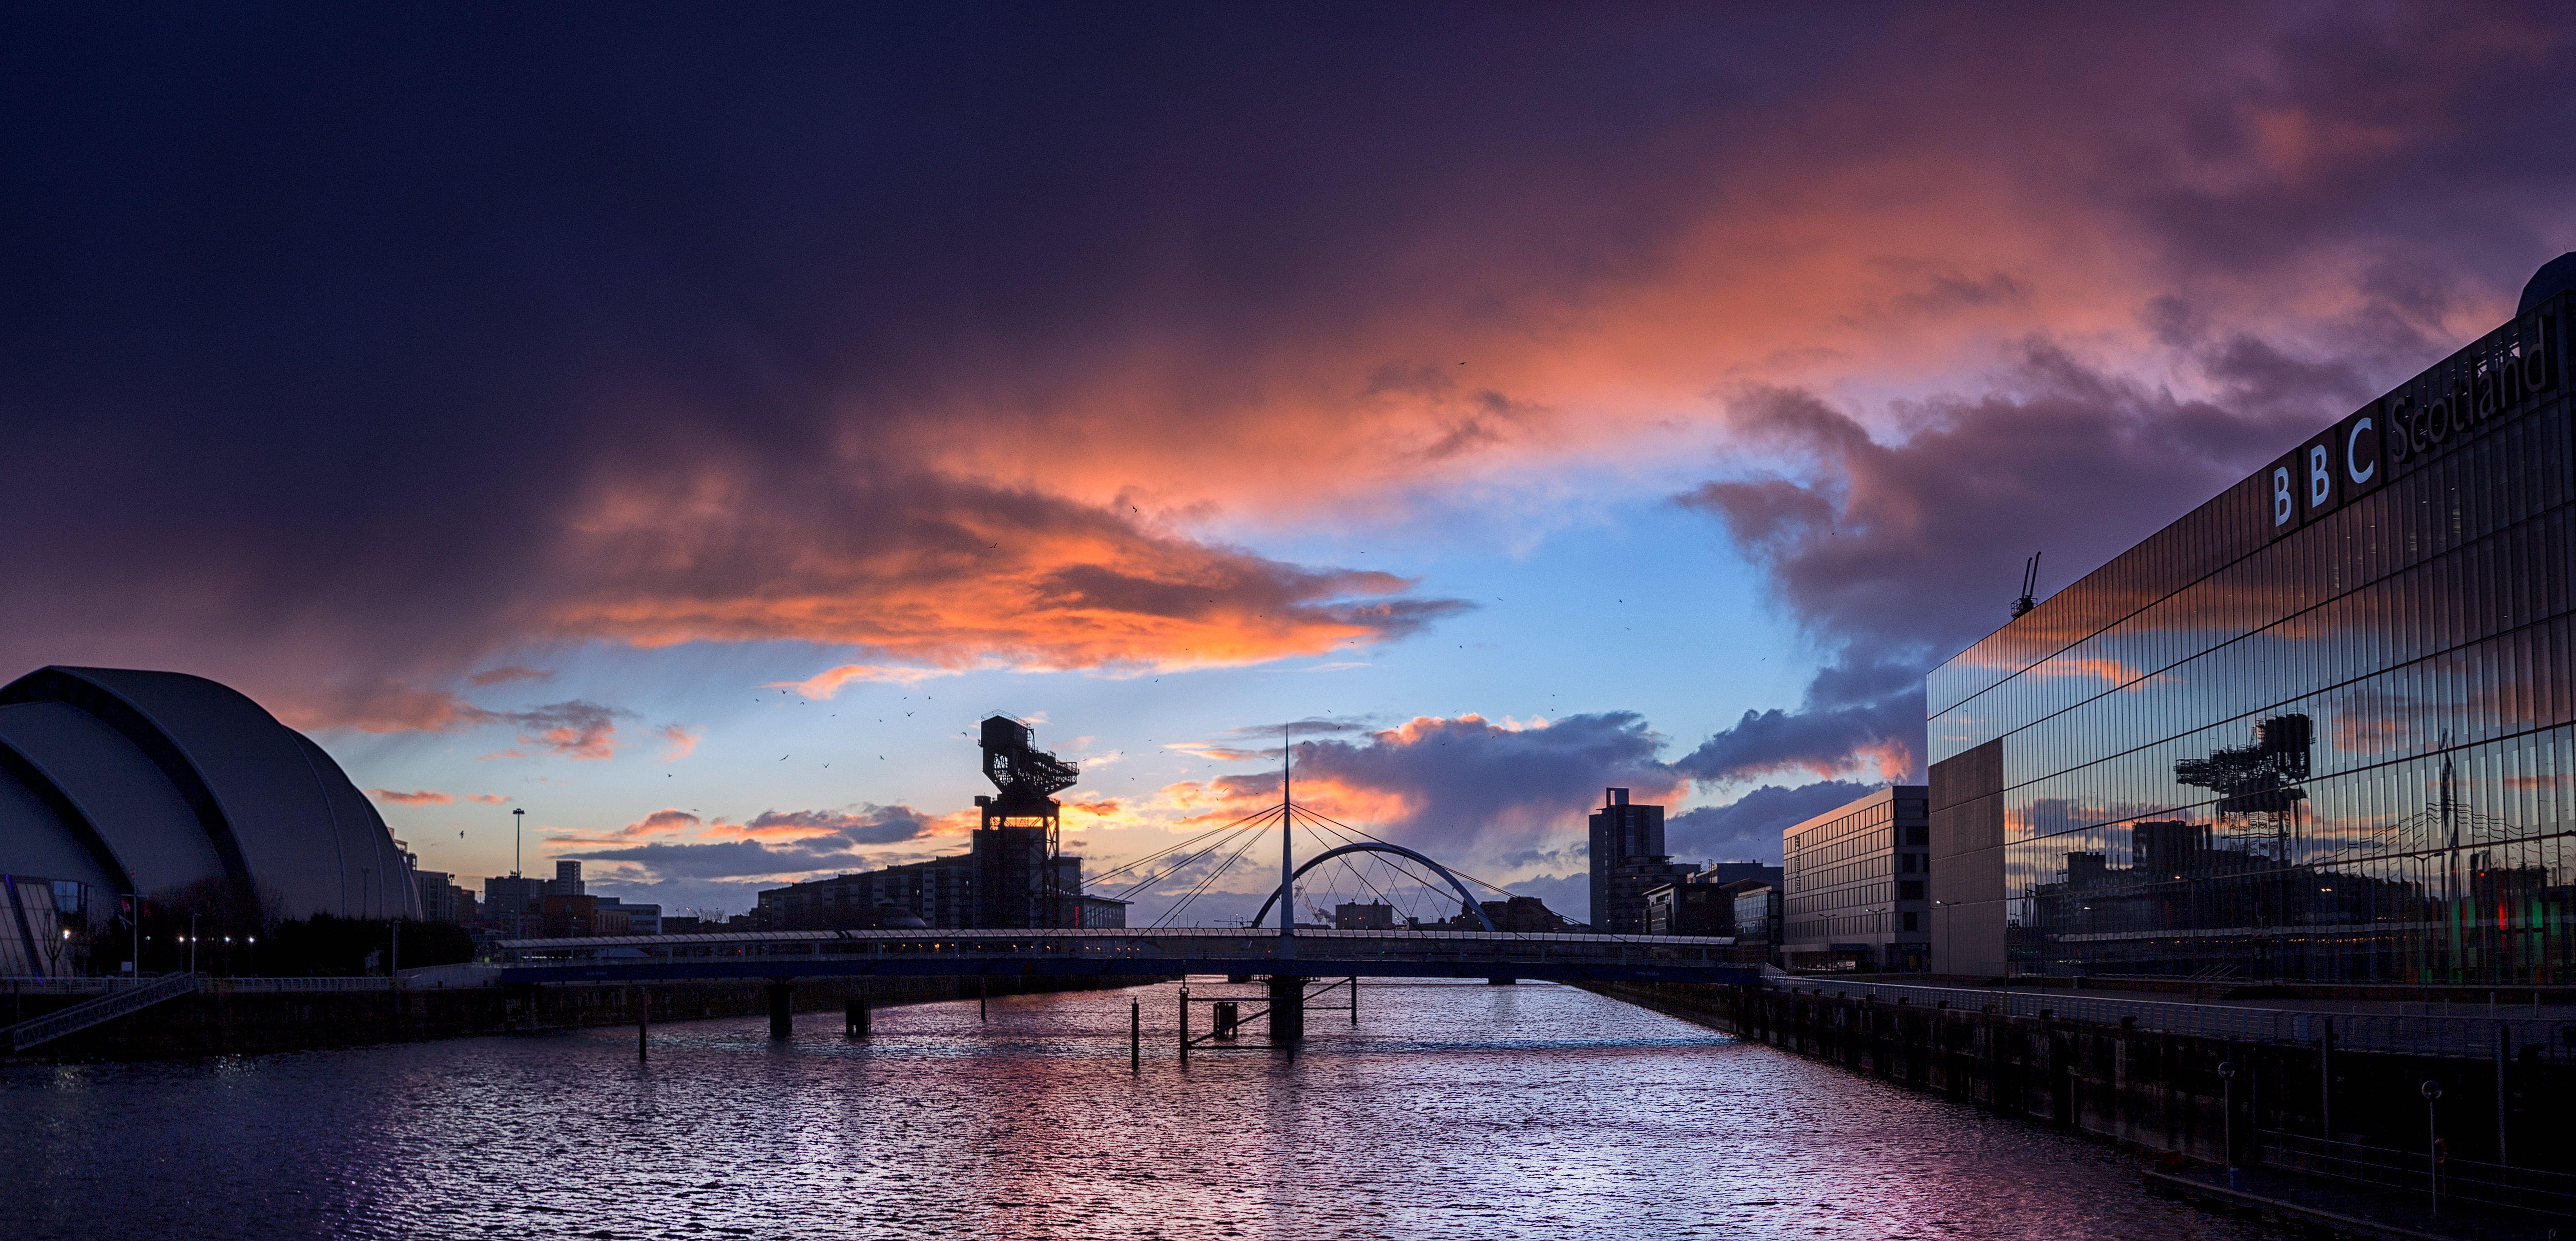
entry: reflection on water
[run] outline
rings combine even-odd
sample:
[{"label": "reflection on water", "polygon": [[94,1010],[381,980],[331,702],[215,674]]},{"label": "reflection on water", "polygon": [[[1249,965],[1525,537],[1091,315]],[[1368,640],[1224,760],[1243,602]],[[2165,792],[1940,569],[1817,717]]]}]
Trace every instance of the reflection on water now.
[{"label": "reflection on water", "polygon": [[[1291,1062],[1256,1043],[1174,1062],[1174,986],[997,1000],[986,1024],[970,1002],[882,1010],[871,1042],[845,1042],[837,1014],[800,1015],[797,1039],[773,1046],[759,1018],[657,1025],[651,1064],[637,1065],[631,1028],[179,1064],[0,1070],[0,1140],[10,1152],[8,1235],[23,1237],[1345,1237],[2252,1238],[2265,1234],[2144,1195],[2134,1163],[2081,1142],[1860,1078],[1567,987],[1424,984],[1364,986],[1357,1030],[1340,1010],[1311,1013],[1309,1047]],[[1127,1003],[1146,1006],[1145,1072],[1127,1071]]]}]

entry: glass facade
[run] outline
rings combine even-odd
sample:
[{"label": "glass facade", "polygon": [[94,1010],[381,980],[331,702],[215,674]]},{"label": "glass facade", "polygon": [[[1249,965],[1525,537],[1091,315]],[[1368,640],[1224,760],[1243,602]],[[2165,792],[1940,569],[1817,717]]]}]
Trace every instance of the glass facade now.
[{"label": "glass facade", "polygon": [[1957,969],[2428,983],[2566,983],[2570,978],[2571,829],[2576,829],[2576,652],[2571,652],[2571,420],[2561,368],[2568,297],[2557,296],[2410,380],[1934,670],[1927,679],[1936,868],[1956,865],[1960,883],[1935,886],[1946,924],[1960,927]]}]

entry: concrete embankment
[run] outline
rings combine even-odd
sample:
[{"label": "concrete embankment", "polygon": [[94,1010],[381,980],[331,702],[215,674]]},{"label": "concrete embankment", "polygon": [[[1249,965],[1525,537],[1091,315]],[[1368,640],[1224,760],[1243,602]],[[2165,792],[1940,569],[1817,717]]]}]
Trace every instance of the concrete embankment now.
[{"label": "concrete embankment", "polygon": [[[2446,1181],[2478,1164],[2507,1163],[2554,1179],[2575,1171],[2559,1114],[2576,1094],[2576,1065],[2540,1045],[2486,1057],[2350,1049],[2325,1039],[2311,1044],[2231,1039],[2004,1011],[2004,1005],[1925,1004],[1814,989],[1611,983],[1591,990],[1888,1082],[1949,1097],[1993,1112],[2049,1125],[2162,1159],[2165,1166],[2260,1167],[2279,1177],[2349,1174],[2356,1155],[2385,1156],[2392,1184],[2404,1188],[2409,1166],[2420,1182],[2430,1139],[2424,1082],[2442,1083],[2436,1116]],[[2321,1217],[2332,1209],[2322,1204],[2307,1225],[2352,1236],[2366,1232]],[[2331,1189],[2350,1181],[2317,1180],[2328,1200],[2359,1194]]]},{"label": "concrete embankment", "polygon": [[[636,1024],[648,1004],[651,1023],[769,1014],[769,985],[761,980],[610,985],[550,984],[541,986],[413,985],[393,988],[378,980],[345,980],[366,989],[275,991],[212,980],[206,990],[48,1042],[13,1058],[14,1063],[169,1059],[336,1048],[394,1042]],[[978,978],[799,979],[790,992],[794,1012],[828,1013],[836,1029],[847,1002],[861,997],[878,1006],[976,999]],[[995,976],[984,982],[993,997],[1030,993],[1117,988],[1155,980]],[[89,995],[0,994],[0,1018],[15,1024],[87,1000]]]}]

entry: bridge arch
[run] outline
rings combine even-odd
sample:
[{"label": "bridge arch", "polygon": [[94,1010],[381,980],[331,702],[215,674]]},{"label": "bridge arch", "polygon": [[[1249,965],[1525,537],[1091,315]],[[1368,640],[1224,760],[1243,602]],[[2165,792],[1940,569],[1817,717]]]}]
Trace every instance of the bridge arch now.
[{"label": "bridge arch", "polygon": [[[1401,846],[1376,841],[1364,841],[1331,848],[1313,857],[1292,872],[1290,884],[1313,868],[1335,857],[1356,852],[1376,852],[1403,856],[1426,865],[1451,884],[1461,897],[1466,909],[1472,912],[1488,932],[1497,929],[1483,910],[1481,905],[1458,878],[1437,862],[1422,854]],[[1252,921],[1254,927],[1262,926],[1271,908],[1285,895],[1285,886],[1271,894]]]}]

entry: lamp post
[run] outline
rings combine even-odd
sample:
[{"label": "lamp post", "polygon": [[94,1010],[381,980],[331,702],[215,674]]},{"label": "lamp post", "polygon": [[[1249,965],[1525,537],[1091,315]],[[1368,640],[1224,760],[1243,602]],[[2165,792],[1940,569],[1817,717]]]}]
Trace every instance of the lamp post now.
[{"label": "lamp post", "polygon": [[197,931],[198,914],[192,913],[190,917],[190,929],[188,938],[189,946],[189,973],[195,973],[197,968],[196,955],[197,945],[199,938]]},{"label": "lamp post", "polygon": [[2438,1180],[2442,1158],[2436,1118],[2437,1102],[2442,1096],[2443,1088],[2437,1080],[2427,1079],[2421,1084],[2420,1092],[2427,1105],[2428,1139],[2428,1181],[2432,1213],[2438,1216],[2440,1199]]}]

